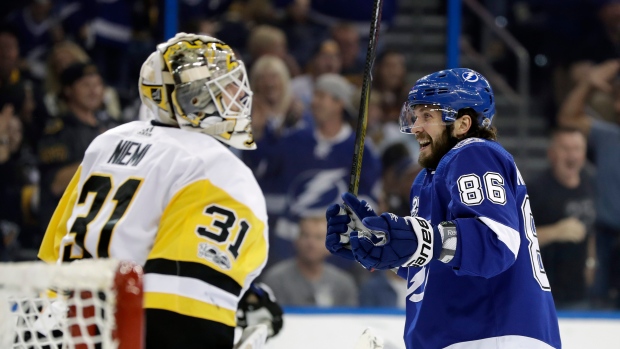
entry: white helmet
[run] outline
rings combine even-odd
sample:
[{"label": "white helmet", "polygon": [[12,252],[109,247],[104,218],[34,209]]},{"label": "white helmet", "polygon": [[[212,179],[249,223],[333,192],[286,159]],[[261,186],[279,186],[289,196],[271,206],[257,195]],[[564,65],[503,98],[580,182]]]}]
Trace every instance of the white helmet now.
[{"label": "white helmet", "polygon": [[238,60],[230,47],[218,39],[203,35],[178,33],[175,37],[157,46],[157,50],[151,54],[141,68],[139,84],[141,102],[152,112],[156,121],[170,125],[177,125],[182,129],[206,133],[226,144],[239,149],[255,149],[256,145],[253,140],[250,115],[252,96],[245,67],[242,61]]}]

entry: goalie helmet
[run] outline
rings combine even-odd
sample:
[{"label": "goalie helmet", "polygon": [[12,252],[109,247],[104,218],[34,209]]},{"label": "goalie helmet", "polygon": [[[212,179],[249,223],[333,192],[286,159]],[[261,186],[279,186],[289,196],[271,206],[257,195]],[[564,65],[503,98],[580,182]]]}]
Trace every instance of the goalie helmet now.
[{"label": "goalie helmet", "polygon": [[446,124],[454,122],[460,109],[471,108],[478,113],[478,124],[486,128],[490,127],[493,118],[495,114],[495,102],[492,89],[486,78],[476,71],[465,68],[456,68],[439,71],[420,78],[410,91],[401,111],[400,120],[401,132],[411,133],[416,119],[413,109],[415,105],[426,105],[435,107],[442,112],[442,121]]},{"label": "goalie helmet", "polygon": [[150,110],[157,121],[165,124],[178,126],[182,129],[206,133],[226,144],[239,149],[256,149],[252,134],[250,116],[252,96],[245,67],[242,61],[237,59],[231,48],[223,42],[213,37],[182,33],[178,33],[175,37],[157,46],[156,51],[151,54],[142,66],[140,73],[139,85],[140,97],[144,105]]}]

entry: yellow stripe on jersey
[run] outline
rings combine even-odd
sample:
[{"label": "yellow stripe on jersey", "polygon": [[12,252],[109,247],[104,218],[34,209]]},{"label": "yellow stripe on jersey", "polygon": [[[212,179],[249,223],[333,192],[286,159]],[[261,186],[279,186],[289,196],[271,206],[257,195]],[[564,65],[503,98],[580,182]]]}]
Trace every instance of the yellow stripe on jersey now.
[{"label": "yellow stripe on jersey", "polygon": [[67,222],[72,215],[72,211],[78,195],[78,186],[82,168],[80,165],[77,170],[65,191],[49,223],[37,256],[42,260],[49,263],[54,263],[58,260],[61,242],[63,237],[67,234]]},{"label": "yellow stripe on jersey", "polygon": [[228,276],[236,281],[241,287],[245,286],[248,275],[254,273],[267,259],[267,242],[264,235],[266,223],[257,218],[251,208],[236,200],[224,190],[214,185],[207,178],[192,183],[178,191],[172,199],[162,215],[158,233],[148,259],[164,259],[200,263]]},{"label": "yellow stripe on jersey", "polygon": [[144,308],[159,309],[166,310],[193,317],[205,319],[222,323],[228,326],[236,327],[236,311],[226,309],[210,304],[204,303],[194,299],[176,295],[164,293],[149,292],[144,295]]}]

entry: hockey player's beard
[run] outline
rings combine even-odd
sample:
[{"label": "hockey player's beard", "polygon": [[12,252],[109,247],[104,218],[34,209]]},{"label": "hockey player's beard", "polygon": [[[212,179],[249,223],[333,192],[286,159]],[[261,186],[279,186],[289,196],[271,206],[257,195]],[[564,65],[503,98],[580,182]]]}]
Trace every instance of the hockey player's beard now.
[{"label": "hockey player's beard", "polygon": [[436,169],[440,161],[447,152],[451,150],[460,140],[450,135],[451,131],[452,131],[451,127],[447,127],[438,139],[433,139],[428,147],[430,147],[430,154],[424,155],[421,153],[419,157],[418,162],[423,168],[432,169]]}]

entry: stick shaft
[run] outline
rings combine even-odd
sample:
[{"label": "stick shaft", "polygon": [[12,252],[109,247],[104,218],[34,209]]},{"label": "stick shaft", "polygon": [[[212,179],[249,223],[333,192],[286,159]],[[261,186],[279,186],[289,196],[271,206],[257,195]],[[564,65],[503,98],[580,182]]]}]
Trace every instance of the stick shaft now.
[{"label": "stick shaft", "polygon": [[370,24],[370,32],[364,73],[362,87],[360,105],[358,118],[354,152],[350,176],[349,192],[357,196],[361,172],[367,123],[370,92],[372,81],[372,71],[376,54],[376,49],[380,26],[382,6],[383,0],[374,0],[373,17]]}]

